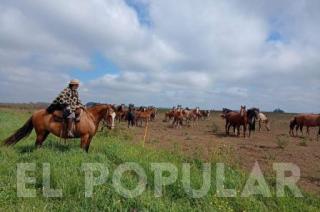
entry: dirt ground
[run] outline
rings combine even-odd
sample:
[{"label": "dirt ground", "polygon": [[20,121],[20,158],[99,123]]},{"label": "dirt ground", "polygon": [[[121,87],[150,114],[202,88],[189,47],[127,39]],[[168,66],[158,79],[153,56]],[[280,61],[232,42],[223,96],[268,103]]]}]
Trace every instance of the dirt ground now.
[{"label": "dirt ground", "polygon": [[[191,157],[197,157],[203,160],[210,160],[213,158],[226,162],[248,172],[253,168],[255,161],[258,161],[261,168],[268,176],[275,176],[275,172],[272,167],[273,163],[286,162],[293,163],[300,167],[301,175],[299,186],[305,191],[320,195],[320,137],[318,142],[316,136],[318,128],[311,129],[310,136],[290,137],[288,134],[289,129],[288,124],[292,115],[288,114],[275,114],[271,113],[267,115],[271,121],[271,131],[268,132],[263,128],[261,132],[257,131],[252,134],[250,138],[237,137],[233,135],[231,128],[231,136],[225,136],[224,121],[220,116],[220,112],[214,112],[209,119],[199,121],[198,126],[192,127],[185,126],[179,129],[174,129],[170,126],[170,122],[164,122],[164,113],[159,113],[157,117],[156,121],[149,123],[146,139],[145,146],[155,148],[166,149],[170,151],[181,151],[185,154]],[[117,123],[118,130],[129,132],[133,137],[133,141],[137,143],[143,140],[145,129],[144,127],[139,127],[127,129],[126,123]]]}]

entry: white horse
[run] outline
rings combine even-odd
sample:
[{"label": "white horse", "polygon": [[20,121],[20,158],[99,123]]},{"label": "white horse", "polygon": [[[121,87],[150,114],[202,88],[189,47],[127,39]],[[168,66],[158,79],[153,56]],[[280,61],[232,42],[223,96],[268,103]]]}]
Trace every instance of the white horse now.
[{"label": "white horse", "polygon": [[268,132],[269,130],[270,132],[270,122],[266,115],[260,112],[261,113],[258,113],[259,130],[260,132],[261,130],[262,124],[264,125]]}]

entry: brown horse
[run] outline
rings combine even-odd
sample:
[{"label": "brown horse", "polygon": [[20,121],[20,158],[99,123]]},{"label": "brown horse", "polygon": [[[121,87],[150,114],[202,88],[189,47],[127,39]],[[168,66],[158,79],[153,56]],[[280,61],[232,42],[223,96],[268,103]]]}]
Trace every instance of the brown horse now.
[{"label": "brown horse", "polygon": [[165,113],[165,117],[163,121],[166,122],[167,122],[173,119],[174,118],[175,110],[176,109],[172,109],[172,110]]},{"label": "brown horse", "polygon": [[174,111],[173,118],[172,127],[175,128],[179,128],[179,127],[181,128],[183,124],[183,121],[184,117],[183,112],[181,108],[176,109]]},{"label": "brown horse", "polygon": [[135,112],[136,123],[137,127],[139,122],[141,127],[142,127],[142,123],[143,121],[145,122],[145,126],[147,125],[147,121],[148,123],[151,119],[151,116],[153,112],[153,110],[154,109],[141,107]]},{"label": "brown horse", "polygon": [[309,136],[309,128],[312,127],[319,127],[319,131],[317,136],[317,140],[320,134],[320,115],[318,114],[302,114],[298,115],[293,117],[293,118],[290,122],[290,130],[289,134],[292,135],[294,135],[293,131],[294,125],[296,128],[296,135],[297,133],[297,129],[300,128],[300,130],[303,136],[303,127],[306,126],[307,128],[307,133]]},{"label": "brown horse", "polygon": [[148,108],[151,112],[150,121],[155,121],[157,113],[157,108],[156,108],[152,106],[148,107]]},{"label": "brown horse", "polygon": [[199,116],[203,119],[201,120],[207,120],[205,119],[209,118],[210,114],[210,111],[208,110],[200,110],[201,116]]},{"label": "brown horse", "polygon": [[195,127],[193,126],[198,125],[198,122],[197,122],[199,118],[199,115],[200,113],[198,108],[191,110],[187,108],[183,110],[182,109],[182,113],[186,122],[187,127],[188,126],[190,126]]},{"label": "brown horse", "polygon": [[115,119],[116,117],[115,108],[113,105],[112,107],[108,112],[104,118],[102,120],[102,124],[101,131],[104,131],[104,128],[108,128],[109,130],[113,130],[115,127]]},{"label": "brown horse", "polygon": [[[63,132],[63,123],[56,121],[54,115],[49,113],[45,109],[41,109],[33,113],[26,123],[12,135],[4,141],[4,145],[13,145],[22,139],[26,137],[35,129],[36,135],[36,141],[35,143],[36,147],[41,147],[47,136],[51,133],[58,137],[67,138],[66,133],[60,133]],[[92,107],[88,109],[83,110],[80,116],[80,122],[75,124],[75,134],[74,132],[76,138],[81,138],[81,142],[80,147],[87,152],[89,148],[91,140],[96,133],[100,122],[103,120],[112,108],[112,105],[100,104]]]},{"label": "brown horse", "polygon": [[128,112],[128,108],[126,108],[124,104],[123,104],[119,105],[119,106],[115,108],[116,116],[116,118],[119,122],[120,124],[120,122],[125,120]]},{"label": "brown horse", "polygon": [[[236,126],[238,131],[236,135],[240,136],[240,128],[241,124],[243,126],[244,136],[245,138],[246,134],[246,130],[248,122],[247,112],[246,110],[246,106],[241,106],[240,112],[236,112],[232,111],[225,114],[224,115],[226,122],[225,126],[226,134],[229,135],[229,130],[231,126]],[[250,136],[250,131],[249,133],[249,138]]]}]

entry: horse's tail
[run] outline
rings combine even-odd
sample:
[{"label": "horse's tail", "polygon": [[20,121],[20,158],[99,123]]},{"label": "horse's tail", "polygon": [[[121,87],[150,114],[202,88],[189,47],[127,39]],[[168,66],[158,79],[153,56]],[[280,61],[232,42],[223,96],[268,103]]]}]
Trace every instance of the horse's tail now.
[{"label": "horse's tail", "polygon": [[4,145],[8,145],[7,146],[16,144],[18,142],[22,139],[26,137],[32,132],[33,128],[32,117],[30,117],[26,123],[12,135],[3,141]]}]

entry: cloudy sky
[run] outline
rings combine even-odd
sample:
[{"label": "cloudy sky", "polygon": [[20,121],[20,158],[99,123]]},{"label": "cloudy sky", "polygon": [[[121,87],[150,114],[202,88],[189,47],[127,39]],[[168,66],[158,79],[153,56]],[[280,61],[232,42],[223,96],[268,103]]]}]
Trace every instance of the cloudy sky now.
[{"label": "cloudy sky", "polygon": [[1,0],[0,9],[0,102],[50,102],[67,83],[71,78],[78,78],[81,82],[80,96],[84,102],[93,101],[113,103],[133,103],[140,105],[172,106],[178,104],[191,107],[196,106],[219,109],[226,106],[237,110],[242,105],[259,107],[263,110],[272,110],[278,107],[290,112],[320,112],[320,0],[312,0],[160,0],[57,0],[53,1],[31,0]]}]

